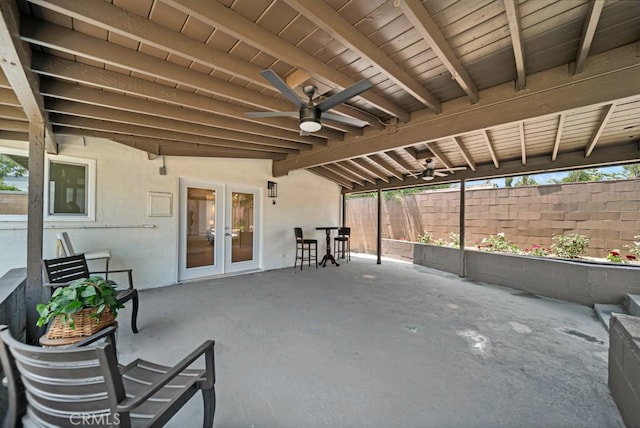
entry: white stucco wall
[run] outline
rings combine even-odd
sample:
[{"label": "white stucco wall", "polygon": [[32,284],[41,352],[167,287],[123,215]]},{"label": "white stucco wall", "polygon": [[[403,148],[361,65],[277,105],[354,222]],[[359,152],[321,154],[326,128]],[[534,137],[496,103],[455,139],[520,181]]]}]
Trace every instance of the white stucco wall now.
[{"label": "white stucco wall", "polygon": [[[84,146],[77,141],[59,145],[59,154],[97,160],[96,195],[96,222],[45,222],[43,254],[45,258],[55,257],[56,234],[63,230],[69,232],[76,250],[87,251],[109,249],[112,253],[111,269],[133,268],[136,287],[141,289],[174,284],[178,277],[178,250],[179,178],[204,179],[219,182],[259,187],[262,192],[262,228],[261,232],[262,254],[262,268],[268,270],[293,266],[295,250],[293,226],[301,226],[309,237],[317,237],[321,243],[325,233],[314,230],[316,226],[338,225],[340,214],[340,190],[337,185],[305,171],[295,171],[284,177],[272,178],[270,160],[249,160],[165,157],[166,175],[159,174],[162,158],[149,160],[146,153],[104,139],[86,138]],[[26,222],[0,222],[0,277],[10,269],[26,266]],[[171,217],[147,217],[148,192],[170,192],[173,196],[173,213]],[[274,206],[266,194],[266,182],[274,179],[278,184],[278,197]],[[27,148],[25,144],[0,142],[0,146]],[[97,264],[89,267],[96,269],[101,267]]]}]

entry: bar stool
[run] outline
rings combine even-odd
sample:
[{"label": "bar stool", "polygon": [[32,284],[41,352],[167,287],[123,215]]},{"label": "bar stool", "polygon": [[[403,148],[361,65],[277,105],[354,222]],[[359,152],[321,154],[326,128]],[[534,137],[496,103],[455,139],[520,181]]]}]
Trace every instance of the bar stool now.
[{"label": "bar stool", "polygon": [[[311,260],[313,259],[316,265],[316,269],[318,268],[317,253],[317,239],[304,239],[303,236],[302,228],[298,227],[294,227],[294,231],[296,239],[296,256],[294,264],[294,270],[297,264],[297,260],[300,259],[301,261],[301,265],[300,270],[302,270],[303,264],[306,259],[311,267]],[[305,259],[305,248],[307,251],[307,256]]]},{"label": "bar stool", "polygon": [[342,227],[338,229],[338,235],[334,239],[334,254],[338,255],[338,250],[341,246],[342,259],[345,259],[345,244],[347,249],[347,253],[346,257],[347,263],[350,259],[350,227]]}]

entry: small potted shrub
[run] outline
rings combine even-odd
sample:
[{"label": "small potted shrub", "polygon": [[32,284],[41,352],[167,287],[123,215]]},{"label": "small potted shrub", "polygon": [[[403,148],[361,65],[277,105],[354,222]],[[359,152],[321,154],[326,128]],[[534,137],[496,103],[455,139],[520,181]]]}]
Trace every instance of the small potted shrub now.
[{"label": "small potted shrub", "polygon": [[85,336],[89,336],[113,323],[119,309],[125,306],[116,301],[116,282],[99,277],[90,277],[76,280],[65,286],[59,287],[54,291],[49,302],[38,304],[36,308],[40,316],[37,322],[37,326],[42,326],[53,320],[52,324],[47,334],[48,339]]}]

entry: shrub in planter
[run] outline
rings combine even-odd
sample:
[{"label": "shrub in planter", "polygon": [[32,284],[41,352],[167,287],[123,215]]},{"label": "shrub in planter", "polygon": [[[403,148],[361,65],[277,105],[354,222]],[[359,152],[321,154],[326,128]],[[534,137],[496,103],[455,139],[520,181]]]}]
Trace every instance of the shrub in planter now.
[{"label": "shrub in planter", "polygon": [[589,240],[586,236],[578,234],[566,235],[568,236],[560,235],[555,235],[551,238],[554,242],[551,246],[552,251],[559,257],[568,258],[578,258],[584,255],[589,244]]},{"label": "shrub in planter", "polygon": [[477,245],[479,249],[486,251],[493,252],[512,252],[517,253],[519,250],[517,245],[507,240],[504,233],[501,232],[497,234],[489,236],[488,238],[483,238],[481,242]]}]

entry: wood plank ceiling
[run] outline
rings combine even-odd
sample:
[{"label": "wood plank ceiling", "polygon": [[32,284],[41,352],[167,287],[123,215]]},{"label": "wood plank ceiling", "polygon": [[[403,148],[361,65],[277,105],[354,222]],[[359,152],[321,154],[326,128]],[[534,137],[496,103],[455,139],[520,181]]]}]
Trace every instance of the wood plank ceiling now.
[{"label": "wood plank ceiling", "polygon": [[[3,72],[0,76],[0,138],[28,140],[29,120],[45,121],[48,136],[74,135],[102,137],[158,155],[272,159],[275,177],[301,167],[339,184],[347,192],[425,184],[421,178],[427,158],[435,161],[437,182],[639,160],[640,113],[640,0],[245,0],[20,0],[3,2],[0,35]],[[312,84],[319,88],[316,103],[366,78],[374,87],[330,111],[366,122],[364,127],[339,125],[323,120],[321,131],[301,136],[297,117],[247,117],[245,112],[294,111],[298,109],[260,75],[264,69],[272,69],[305,100],[301,86]],[[57,150],[52,139],[47,149]]]}]

